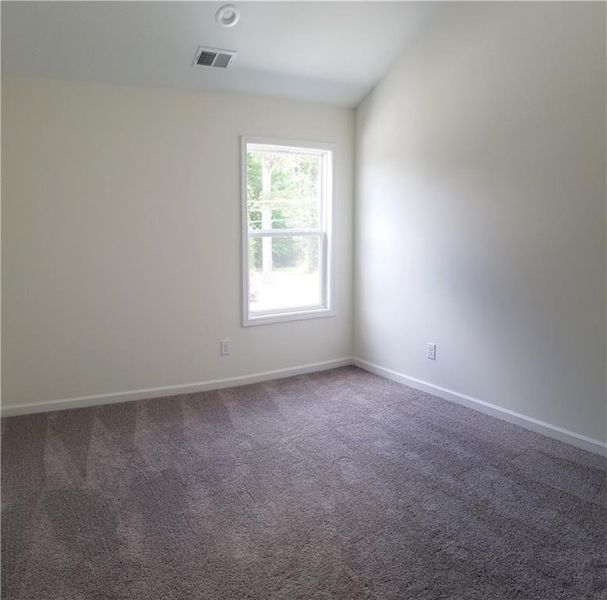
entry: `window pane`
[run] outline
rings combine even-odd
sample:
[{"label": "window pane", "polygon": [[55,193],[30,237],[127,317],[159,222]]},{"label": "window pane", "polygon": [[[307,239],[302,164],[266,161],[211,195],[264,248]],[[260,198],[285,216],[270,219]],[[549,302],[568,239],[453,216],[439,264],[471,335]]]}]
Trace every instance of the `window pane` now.
[{"label": "window pane", "polygon": [[252,313],[273,310],[320,306],[322,302],[321,271],[320,266],[321,236],[264,236],[249,238],[249,308]]},{"label": "window pane", "polygon": [[319,153],[299,153],[268,149],[249,148],[247,155],[247,211],[250,230],[293,229],[320,229],[321,183],[321,157]]}]

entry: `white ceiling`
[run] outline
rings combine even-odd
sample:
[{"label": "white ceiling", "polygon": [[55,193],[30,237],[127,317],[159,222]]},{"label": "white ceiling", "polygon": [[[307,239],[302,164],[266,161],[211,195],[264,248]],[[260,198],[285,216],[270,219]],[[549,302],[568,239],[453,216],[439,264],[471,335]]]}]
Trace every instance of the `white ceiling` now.
[{"label": "white ceiling", "polygon": [[[236,2],[241,10],[241,21],[231,29],[220,28],[213,15],[222,2],[7,2],[2,4],[2,66],[4,71],[58,78],[197,90],[227,90],[294,97],[350,106],[355,106],[377,82],[396,58],[439,7],[437,2]],[[191,67],[195,52],[199,44],[235,50],[238,54],[233,66],[226,70]]]}]

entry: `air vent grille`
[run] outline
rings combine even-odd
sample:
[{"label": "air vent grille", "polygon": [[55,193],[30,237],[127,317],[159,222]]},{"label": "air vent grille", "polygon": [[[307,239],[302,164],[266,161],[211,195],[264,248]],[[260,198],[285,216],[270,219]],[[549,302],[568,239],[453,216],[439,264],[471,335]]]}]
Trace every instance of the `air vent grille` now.
[{"label": "air vent grille", "polygon": [[199,66],[212,66],[213,62],[218,55],[217,53],[208,51],[201,51],[196,62]]},{"label": "air vent grille", "polygon": [[200,46],[197,50],[193,64],[196,66],[200,66],[220,68],[228,68],[236,55],[235,51]]}]

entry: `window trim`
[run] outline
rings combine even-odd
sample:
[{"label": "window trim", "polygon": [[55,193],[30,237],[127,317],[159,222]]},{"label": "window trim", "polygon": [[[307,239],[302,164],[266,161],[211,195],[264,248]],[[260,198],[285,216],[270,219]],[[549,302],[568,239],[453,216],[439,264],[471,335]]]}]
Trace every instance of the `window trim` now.
[{"label": "window trim", "polygon": [[[335,143],[316,142],[279,138],[273,138],[243,135],[240,139],[241,143],[241,270],[242,282],[242,326],[252,326],[334,316],[334,285],[333,216],[335,186],[333,174]],[[326,152],[328,157],[325,174],[324,189],[325,200],[323,208],[324,212],[325,231],[321,238],[324,259],[321,268],[325,271],[321,282],[323,304],[318,307],[312,307],[277,309],[261,314],[250,315],[249,310],[249,282],[248,251],[249,241],[247,199],[247,171],[246,167],[247,147],[254,144],[275,146],[295,151],[308,149]],[[277,232],[277,235],[318,235],[317,230],[294,230],[287,232]],[[262,235],[254,233],[253,237]]]}]

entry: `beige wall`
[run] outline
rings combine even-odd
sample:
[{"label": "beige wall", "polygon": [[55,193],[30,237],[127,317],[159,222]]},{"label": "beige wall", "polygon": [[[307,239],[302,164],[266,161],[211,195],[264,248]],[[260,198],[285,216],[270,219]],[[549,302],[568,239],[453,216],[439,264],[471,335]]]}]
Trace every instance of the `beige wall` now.
[{"label": "beige wall", "polygon": [[[353,111],[314,104],[238,95],[195,94],[14,78],[2,81],[3,314],[3,403],[5,407],[89,395],[200,382],[340,358],[351,354],[352,155]],[[335,142],[335,183],[336,317],[246,328],[241,327],[239,134]],[[219,357],[219,339],[232,338],[232,357]]]},{"label": "beige wall", "polygon": [[[605,208],[605,5],[600,3],[471,3],[449,5],[424,31],[357,111],[356,180],[355,353],[367,361],[596,439],[605,439],[605,299],[606,281]],[[426,342],[437,343],[437,361],[425,359]]]},{"label": "beige wall", "polygon": [[[352,111],[307,103],[227,94],[195,94],[15,78],[3,79],[2,102],[3,405],[8,407],[88,395],[188,384],[337,359],[352,355]],[[606,222],[605,6],[600,4],[469,3],[447,5],[357,110],[354,354],[367,361],[596,439],[605,439],[607,273]],[[239,134],[336,142],[336,318],[246,328],[240,326]],[[223,337],[232,338],[233,356],[221,359],[218,344]],[[428,340],[438,344],[437,362],[424,358]]]}]

